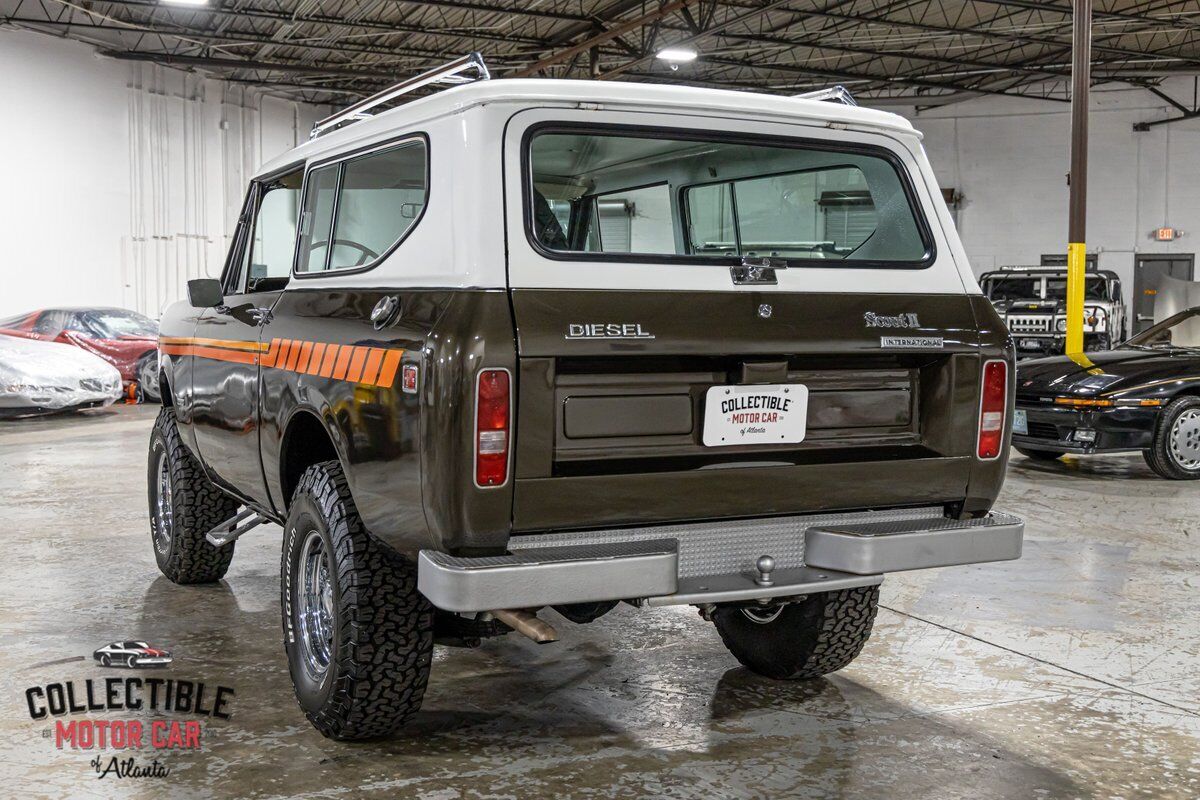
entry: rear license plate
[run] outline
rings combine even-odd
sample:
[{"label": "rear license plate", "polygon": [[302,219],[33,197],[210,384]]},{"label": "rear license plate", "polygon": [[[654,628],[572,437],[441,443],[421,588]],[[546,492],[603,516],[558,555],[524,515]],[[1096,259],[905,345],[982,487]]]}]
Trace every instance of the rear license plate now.
[{"label": "rear license plate", "polygon": [[1019,340],[1019,347],[1022,349],[1040,349],[1041,345],[1038,339],[1027,338]]},{"label": "rear license plate", "polygon": [[799,443],[805,438],[808,394],[807,386],[799,384],[720,386],[710,388],[706,393],[703,444],[711,447],[737,445]]},{"label": "rear license plate", "polygon": [[1028,429],[1027,412],[1021,408],[1014,411],[1013,428],[1013,433],[1016,434],[1028,435]]}]

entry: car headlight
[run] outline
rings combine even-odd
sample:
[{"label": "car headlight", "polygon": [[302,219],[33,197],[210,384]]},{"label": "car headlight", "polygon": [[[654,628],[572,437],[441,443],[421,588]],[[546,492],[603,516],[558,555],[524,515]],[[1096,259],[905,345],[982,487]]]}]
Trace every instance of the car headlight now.
[{"label": "car headlight", "polygon": [[1057,332],[1062,333],[1066,331],[1067,327],[1067,320],[1064,318],[1059,318],[1055,324],[1055,328]]}]

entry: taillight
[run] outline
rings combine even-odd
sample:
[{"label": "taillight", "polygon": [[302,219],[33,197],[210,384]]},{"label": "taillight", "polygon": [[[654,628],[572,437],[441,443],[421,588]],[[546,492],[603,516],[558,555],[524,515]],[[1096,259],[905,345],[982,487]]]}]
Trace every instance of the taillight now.
[{"label": "taillight", "polygon": [[507,479],[510,439],[510,376],[506,369],[487,369],[480,373],[477,382],[477,390],[475,482],[479,487],[490,487],[503,485]]},{"label": "taillight", "polygon": [[981,389],[981,401],[977,450],[977,456],[981,459],[993,459],[999,456],[1003,438],[1007,396],[1007,383],[1008,363],[1001,360],[992,360],[984,364]]}]

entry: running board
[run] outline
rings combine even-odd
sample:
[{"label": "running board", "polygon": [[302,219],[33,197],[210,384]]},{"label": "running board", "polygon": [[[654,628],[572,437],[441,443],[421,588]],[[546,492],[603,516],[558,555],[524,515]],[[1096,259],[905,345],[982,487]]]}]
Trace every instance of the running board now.
[{"label": "running board", "polygon": [[215,547],[221,547],[234,541],[245,533],[270,520],[250,508],[245,508],[230,519],[223,522],[207,533],[205,537],[208,542]]}]

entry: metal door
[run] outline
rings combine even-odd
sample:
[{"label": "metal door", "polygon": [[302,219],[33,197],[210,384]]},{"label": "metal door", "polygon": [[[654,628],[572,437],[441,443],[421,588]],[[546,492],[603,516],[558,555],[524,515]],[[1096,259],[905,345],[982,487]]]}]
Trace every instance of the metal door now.
[{"label": "metal door", "polygon": [[1154,324],[1154,307],[1161,277],[1167,276],[1181,280],[1193,281],[1194,261],[1194,254],[1154,254],[1137,256],[1135,261],[1134,290],[1132,301],[1133,324],[1132,333],[1139,333]]}]

